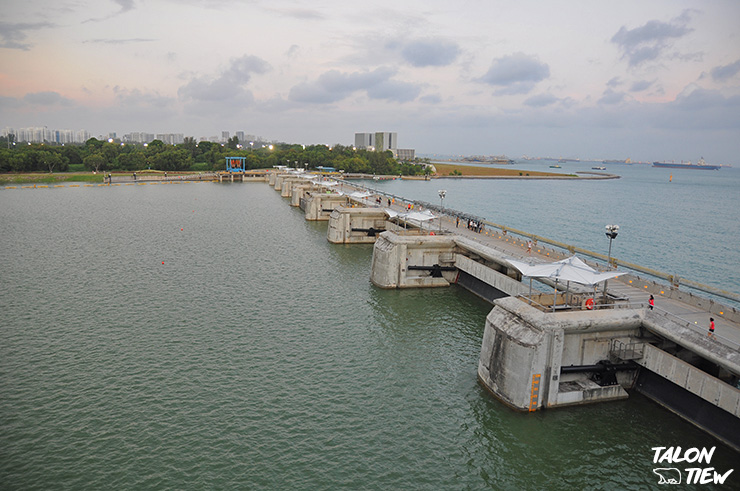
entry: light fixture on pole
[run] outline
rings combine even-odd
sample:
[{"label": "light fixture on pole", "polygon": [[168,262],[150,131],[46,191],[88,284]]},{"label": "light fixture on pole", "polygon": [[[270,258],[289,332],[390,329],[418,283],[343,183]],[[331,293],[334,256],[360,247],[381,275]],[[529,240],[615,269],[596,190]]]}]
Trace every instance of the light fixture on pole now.
[{"label": "light fixture on pole", "polygon": [[[611,254],[612,242],[618,235],[619,225],[606,225],[606,230],[605,234],[609,239],[608,264],[608,269],[611,269]],[[608,303],[607,302],[607,289],[608,281],[604,281],[604,289],[603,300],[604,304]]]},{"label": "light fixture on pole", "polygon": [[606,231],[605,235],[609,238],[609,242],[608,263],[610,270],[611,268],[611,257],[612,241],[616,238],[618,234],[619,226],[617,225],[606,225]]},{"label": "light fixture on pole", "polygon": [[442,231],[442,213],[444,208],[443,205],[443,201],[446,195],[446,190],[438,190],[438,194],[440,198],[440,209],[439,224],[439,228],[440,234]]}]

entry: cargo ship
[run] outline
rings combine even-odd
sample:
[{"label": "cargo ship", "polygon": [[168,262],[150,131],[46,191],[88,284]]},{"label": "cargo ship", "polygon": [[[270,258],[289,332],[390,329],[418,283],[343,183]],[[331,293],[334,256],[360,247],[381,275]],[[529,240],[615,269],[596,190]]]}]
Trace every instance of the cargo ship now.
[{"label": "cargo ship", "polygon": [[676,163],[672,162],[653,162],[653,167],[677,168],[688,169],[715,170],[719,170],[720,166],[716,165],[712,165],[706,164],[703,158],[700,158],[696,164],[689,162]]}]

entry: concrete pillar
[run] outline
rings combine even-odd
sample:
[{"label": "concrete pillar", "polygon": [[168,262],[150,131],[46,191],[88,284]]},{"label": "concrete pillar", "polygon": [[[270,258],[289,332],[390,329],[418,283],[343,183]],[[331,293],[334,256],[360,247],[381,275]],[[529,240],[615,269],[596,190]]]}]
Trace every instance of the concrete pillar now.
[{"label": "concrete pillar", "polygon": [[[627,394],[621,385],[601,386],[591,380],[589,373],[561,374],[561,367],[591,365],[609,359],[613,340],[627,341],[638,336],[638,330],[642,323],[641,311],[622,309],[591,311],[544,312],[514,297],[495,300],[495,307],[487,316],[478,368],[478,377],[482,384],[498,398],[517,410],[530,411],[545,407],[553,407],[626,398]],[[634,373],[621,378],[620,383],[630,386]]]},{"label": "concrete pillar", "polygon": [[411,236],[385,231],[376,240],[373,252],[371,275],[371,282],[381,288],[403,288],[448,286],[455,281],[456,271],[443,272],[441,277],[433,277],[429,271],[419,270],[410,270],[407,266],[423,266],[430,267],[435,265],[446,266],[454,266],[455,244],[451,236],[439,236],[419,235],[420,231],[413,231]]},{"label": "concrete pillar", "polygon": [[336,243],[374,243],[379,234],[386,229],[386,222],[387,216],[385,212],[382,208],[356,208],[341,206],[333,210],[330,215],[329,222],[327,229],[327,238],[329,242]]},{"label": "concrete pillar", "polygon": [[346,196],[337,194],[324,192],[318,190],[305,194],[306,201],[305,216],[306,220],[328,221],[331,213],[334,209],[347,203]]}]

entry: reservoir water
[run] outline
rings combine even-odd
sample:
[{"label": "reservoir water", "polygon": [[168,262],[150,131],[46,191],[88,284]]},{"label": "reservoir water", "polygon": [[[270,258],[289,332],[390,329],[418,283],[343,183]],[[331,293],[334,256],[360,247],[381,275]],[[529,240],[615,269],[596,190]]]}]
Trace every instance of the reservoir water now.
[{"label": "reservoir water", "polygon": [[[651,447],[717,447],[711,466],[724,471],[737,465],[737,454],[677,417],[636,394],[626,401],[524,414],[513,412],[492,398],[476,381],[477,362],[488,304],[459,288],[384,292],[369,284],[372,246],[337,246],[326,241],[326,223],[312,223],[264,183],[199,184],[0,190],[0,489],[659,489]],[[594,249],[605,223],[621,220],[625,237],[631,228],[622,217],[659,216],[624,201],[621,215],[598,216],[597,206],[613,182],[440,182],[426,183],[386,183],[398,194],[433,202],[438,187],[448,187],[448,205],[498,221],[483,203],[491,196],[496,210],[509,210],[499,222],[558,239],[557,230],[588,245],[581,232],[595,227]],[[737,258],[737,241],[722,240],[719,257]],[[564,216],[584,196],[590,204],[570,219]],[[462,192],[466,186],[487,186],[484,197]],[[541,221],[533,222],[519,207],[540,212]],[[635,239],[619,237],[620,251]],[[678,224],[665,234],[680,237]],[[680,240],[703,244],[707,240],[689,237]],[[731,475],[727,484],[737,486],[739,476]],[[727,202],[737,204],[736,186]],[[553,230],[538,227],[556,219]],[[650,199],[637,191],[630,200]]]}]

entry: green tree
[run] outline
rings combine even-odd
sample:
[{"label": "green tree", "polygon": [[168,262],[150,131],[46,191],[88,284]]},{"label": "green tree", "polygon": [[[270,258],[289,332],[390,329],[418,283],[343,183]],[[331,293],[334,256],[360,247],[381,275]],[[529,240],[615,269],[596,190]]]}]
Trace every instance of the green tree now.
[{"label": "green tree", "polygon": [[234,150],[238,148],[239,141],[237,136],[232,136],[234,137],[229,138],[227,142],[227,148]]},{"label": "green tree", "polygon": [[152,155],[162,151],[168,146],[160,140],[156,139],[152,141],[147,145],[147,155]]},{"label": "green tree", "polygon": [[145,154],[141,151],[134,151],[136,152],[123,153],[118,156],[115,164],[116,168],[130,171],[141,170],[145,168],[147,161]]},{"label": "green tree", "polygon": [[102,147],[104,142],[97,139],[93,137],[93,138],[88,139],[85,143],[85,148],[89,151],[87,152],[99,151]]},{"label": "green tree", "polygon": [[147,161],[152,168],[164,171],[189,170],[192,164],[192,158],[188,151],[184,149],[179,149],[169,148],[148,157]]},{"label": "green tree", "polygon": [[194,160],[198,154],[198,145],[196,141],[193,137],[185,137],[180,147],[188,151],[191,155]]},{"label": "green tree", "polygon": [[105,157],[100,153],[95,152],[89,155],[83,159],[83,163],[85,167],[95,172],[96,173],[105,168],[106,162]]},{"label": "green tree", "polygon": [[55,167],[61,171],[61,168],[64,162],[62,156],[55,152],[43,151],[37,152],[37,157],[39,164],[43,164],[48,169],[49,173],[53,173]]},{"label": "green tree", "polygon": [[83,158],[83,148],[78,145],[66,145],[61,148],[61,153],[67,160],[69,165],[75,165],[82,164]]}]

